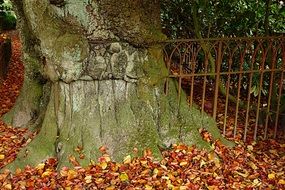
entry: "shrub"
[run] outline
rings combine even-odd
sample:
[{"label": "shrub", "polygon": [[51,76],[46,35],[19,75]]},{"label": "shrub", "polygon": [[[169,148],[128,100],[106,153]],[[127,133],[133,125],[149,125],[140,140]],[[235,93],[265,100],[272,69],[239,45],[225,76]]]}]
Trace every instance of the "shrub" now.
[{"label": "shrub", "polygon": [[14,12],[12,10],[12,5],[10,1],[8,0],[0,1],[0,30],[8,30],[15,29],[16,27],[16,16]]}]

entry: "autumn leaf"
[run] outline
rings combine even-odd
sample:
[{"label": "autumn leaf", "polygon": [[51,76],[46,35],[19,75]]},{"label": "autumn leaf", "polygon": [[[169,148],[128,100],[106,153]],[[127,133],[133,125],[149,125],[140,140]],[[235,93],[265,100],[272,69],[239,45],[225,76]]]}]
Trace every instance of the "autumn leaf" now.
[{"label": "autumn leaf", "polygon": [[36,169],[39,170],[43,170],[45,166],[45,163],[41,163],[40,165],[39,163],[37,167],[36,165]]},{"label": "autumn leaf", "polygon": [[93,176],[89,175],[84,178],[86,184],[87,183],[88,184],[92,182],[92,177]]},{"label": "autumn leaf", "polygon": [[148,185],[145,185],[145,190],[153,190],[153,187]]},{"label": "autumn leaf", "polygon": [[80,165],[78,161],[76,160],[75,156],[70,155],[69,158],[70,163],[74,165],[72,166],[79,166]]},{"label": "autumn leaf", "polygon": [[121,173],[119,177],[121,181],[124,181],[122,182],[127,181],[129,180],[129,179],[128,175],[125,173]]},{"label": "autumn leaf", "polygon": [[67,179],[70,180],[76,178],[78,173],[76,171],[72,170],[68,170],[67,175]]},{"label": "autumn leaf", "polygon": [[123,161],[124,164],[130,164],[131,162],[131,156],[129,155],[125,157]]},{"label": "autumn leaf", "polygon": [[270,173],[269,175],[268,173],[268,177],[270,180],[275,179],[275,174],[274,173]]},{"label": "autumn leaf", "polygon": [[99,164],[102,169],[105,170],[108,166],[109,165],[105,162],[102,162]]},{"label": "autumn leaf", "polygon": [[44,172],[43,172],[41,176],[41,177],[45,178],[43,177],[49,177],[52,173],[53,172],[48,170]]},{"label": "autumn leaf", "polygon": [[105,154],[107,150],[106,146],[101,146],[99,149],[100,152],[104,154]]},{"label": "autumn leaf", "polygon": [[0,155],[0,160],[3,160],[5,157],[5,155],[1,154]]},{"label": "autumn leaf", "polygon": [[257,170],[259,168],[251,161],[249,161],[248,164],[253,170]]}]

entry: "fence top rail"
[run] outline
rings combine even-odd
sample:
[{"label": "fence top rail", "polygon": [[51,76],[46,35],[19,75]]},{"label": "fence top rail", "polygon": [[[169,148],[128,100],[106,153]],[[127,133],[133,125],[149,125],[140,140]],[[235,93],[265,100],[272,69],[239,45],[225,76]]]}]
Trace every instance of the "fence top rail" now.
[{"label": "fence top rail", "polygon": [[[180,39],[168,40],[154,41],[147,43],[141,44],[137,44],[137,46],[142,47],[148,47],[158,45],[164,45],[172,43],[181,43],[194,42],[221,41],[245,41],[264,40],[285,40],[285,35],[281,34],[283,35],[276,36],[252,37],[228,37],[214,38],[190,39]],[[113,39],[88,39],[88,42],[91,44],[106,44],[122,42],[122,41],[117,40]]]},{"label": "fence top rail", "polygon": [[281,40],[279,39],[285,40],[285,35],[281,35],[279,36],[275,36],[257,37],[227,37],[215,38],[211,38],[193,39],[182,39],[168,40],[158,42],[160,43],[168,43],[185,42],[193,42],[210,41],[242,41],[259,40],[273,40],[271,39],[277,40],[275,39]]}]

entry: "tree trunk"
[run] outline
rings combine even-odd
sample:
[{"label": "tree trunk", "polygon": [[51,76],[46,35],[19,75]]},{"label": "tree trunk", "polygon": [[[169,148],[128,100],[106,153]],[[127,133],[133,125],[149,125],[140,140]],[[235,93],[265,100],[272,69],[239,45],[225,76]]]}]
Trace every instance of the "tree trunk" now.
[{"label": "tree trunk", "polygon": [[[160,31],[160,23],[159,0],[101,0],[97,1],[81,0],[68,0],[62,1],[58,4],[47,0],[14,0],[13,2],[20,20],[19,24],[23,43],[26,72],[26,79],[21,95],[13,112],[8,114],[7,120],[19,126],[28,126],[34,129],[39,128],[40,132],[31,143],[20,152],[17,158],[8,168],[13,169],[27,165],[35,165],[50,157],[57,157],[59,161],[59,167],[68,166],[68,155],[75,155],[84,166],[100,155],[98,148],[104,144],[108,149],[108,153],[116,160],[120,160],[125,156],[131,153],[134,147],[140,150],[150,148],[156,157],[160,157],[159,146],[168,146],[173,143],[182,142],[188,144],[195,144],[200,147],[210,149],[210,145],[203,141],[198,132],[198,128],[206,128],[216,138],[222,138],[213,120],[195,108],[189,108],[184,93],[179,103],[177,97],[177,87],[174,81],[170,82],[168,96],[164,92],[164,80],[169,75],[163,61],[161,47],[149,45],[164,38]],[[75,151],[76,147],[83,147],[84,159],[79,159],[79,154]],[[47,81],[42,88],[37,88],[44,80],[34,73],[40,73],[45,77]],[[29,120],[22,118],[29,115]],[[22,117],[18,117],[19,109]]]}]

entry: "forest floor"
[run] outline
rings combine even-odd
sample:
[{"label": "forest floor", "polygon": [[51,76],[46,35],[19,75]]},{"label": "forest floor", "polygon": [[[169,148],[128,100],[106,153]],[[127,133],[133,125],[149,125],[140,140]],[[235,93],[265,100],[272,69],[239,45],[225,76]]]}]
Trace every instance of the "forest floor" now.
[{"label": "forest floor", "polygon": [[[70,156],[70,162],[76,167],[72,168],[63,167],[60,171],[56,170],[57,162],[55,158],[51,158],[35,167],[28,166],[24,169],[18,169],[13,173],[6,170],[0,172],[0,189],[42,189],[46,190],[53,189],[105,189],[109,190],[126,189],[175,189],[179,190],[194,189],[207,189],[211,190],[226,189],[285,189],[285,144],[284,139],[266,140],[261,140],[257,141],[249,140],[245,143],[241,140],[241,135],[237,135],[235,139],[231,138],[237,145],[233,148],[227,148],[218,141],[213,141],[210,134],[205,131],[201,130],[201,134],[206,141],[212,143],[213,151],[207,152],[181,144],[177,145],[173,145],[172,149],[162,152],[164,158],[159,161],[154,160],[149,150],[145,150],[143,157],[134,157],[126,156],[122,163],[113,162],[108,155],[106,147],[101,147],[102,156],[98,160],[93,162],[87,167],[81,167],[78,163],[74,156]],[[17,35],[12,33],[12,41],[13,53],[7,79],[0,81],[0,117],[5,113],[10,110],[16,100],[23,82],[23,78],[24,68],[21,61],[21,45]],[[14,128],[0,121],[0,169],[15,159],[19,150],[30,142],[35,134],[28,134],[27,129],[19,128]],[[237,134],[242,134],[242,127],[238,127]],[[81,147],[76,147],[78,154],[82,154]],[[231,134],[232,128],[228,127],[227,134]],[[134,148],[134,152],[138,151]]]}]

